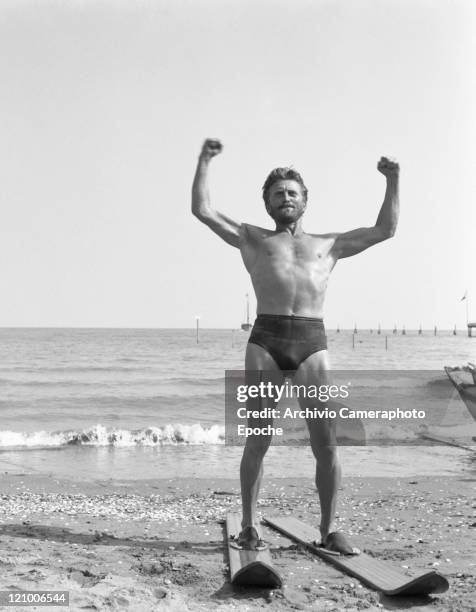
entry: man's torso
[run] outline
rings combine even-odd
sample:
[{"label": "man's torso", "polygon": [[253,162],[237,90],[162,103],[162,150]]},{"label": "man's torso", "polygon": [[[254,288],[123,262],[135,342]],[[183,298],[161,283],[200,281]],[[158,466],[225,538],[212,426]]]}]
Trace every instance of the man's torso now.
[{"label": "man's torso", "polygon": [[257,298],[257,312],[260,313],[317,317],[323,317],[323,306],[328,279],[336,261],[331,251],[336,239],[334,235],[313,235],[302,233],[296,237],[287,232],[277,232],[249,225],[243,225],[240,251],[246,267],[250,274]]}]

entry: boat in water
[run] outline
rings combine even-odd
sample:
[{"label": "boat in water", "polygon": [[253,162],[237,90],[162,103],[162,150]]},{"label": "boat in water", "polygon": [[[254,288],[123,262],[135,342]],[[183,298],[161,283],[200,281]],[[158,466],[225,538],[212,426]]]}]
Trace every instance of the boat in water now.
[{"label": "boat in water", "polygon": [[250,295],[246,294],[246,323],[242,323],[240,328],[244,331],[250,331],[252,327],[252,325],[249,320],[249,296]]},{"label": "boat in water", "polygon": [[444,368],[447,375],[457,390],[461,398],[472,416],[476,421],[476,365],[469,362],[467,366],[457,367],[449,367],[447,366]]}]

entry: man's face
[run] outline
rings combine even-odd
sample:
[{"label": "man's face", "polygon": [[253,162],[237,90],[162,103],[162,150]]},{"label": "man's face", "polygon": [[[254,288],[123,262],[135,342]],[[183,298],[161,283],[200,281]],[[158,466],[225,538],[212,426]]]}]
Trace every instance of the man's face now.
[{"label": "man's face", "polygon": [[272,185],[268,192],[266,208],[271,217],[277,222],[284,223],[292,223],[297,221],[303,214],[306,207],[306,201],[299,183],[293,180],[279,180]]}]

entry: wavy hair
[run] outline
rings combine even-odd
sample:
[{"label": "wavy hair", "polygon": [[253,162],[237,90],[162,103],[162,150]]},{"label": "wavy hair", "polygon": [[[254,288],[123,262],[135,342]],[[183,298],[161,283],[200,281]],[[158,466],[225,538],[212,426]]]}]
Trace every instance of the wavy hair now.
[{"label": "wavy hair", "polygon": [[268,204],[268,193],[273,184],[280,180],[295,180],[301,187],[305,202],[307,199],[308,191],[301,176],[297,171],[290,167],[279,167],[272,170],[269,174],[262,188],[262,193],[265,204]]}]

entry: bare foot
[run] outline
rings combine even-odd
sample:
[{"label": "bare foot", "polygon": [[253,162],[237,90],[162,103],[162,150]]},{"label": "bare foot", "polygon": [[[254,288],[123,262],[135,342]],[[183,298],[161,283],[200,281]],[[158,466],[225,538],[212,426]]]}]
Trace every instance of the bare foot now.
[{"label": "bare foot", "polygon": [[254,526],[250,525],[243,528],[239,535],[231,540],[230,543],[231,546],[240,550],[249,550],[262,551],[267,549],[267,545],[259,536],[257,529]]},{"label": "bare foot", "polygon": [[350,545],[345,537],[342,533],[338,532],[332,532],[327,535],[320,543],[316,543],[316,545],[324,549],[331,554],[340,555],[356,555],[360,554],[360,550],[357,548]]}]

